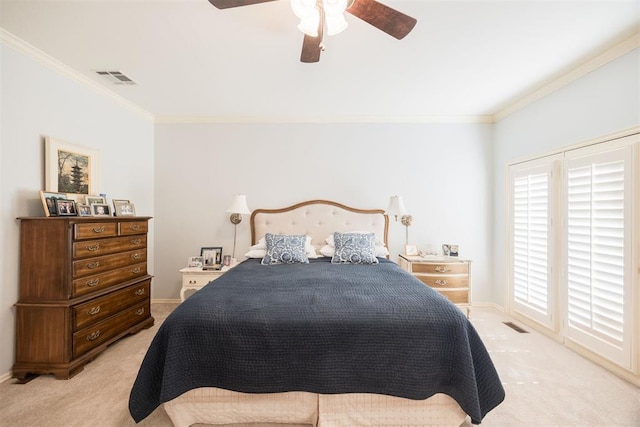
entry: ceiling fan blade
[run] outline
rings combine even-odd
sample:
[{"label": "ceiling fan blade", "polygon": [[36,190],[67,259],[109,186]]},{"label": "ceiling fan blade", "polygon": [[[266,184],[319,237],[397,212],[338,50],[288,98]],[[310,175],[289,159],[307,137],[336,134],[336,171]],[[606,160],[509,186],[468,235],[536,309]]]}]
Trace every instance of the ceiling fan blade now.
[{"label": "ceiling fan blade", "polygon": [[381,30],[397,39],[402,39],[413,29],[417,22],[416,18],[413,18],[374,0],[354,0],[352,5],[346,11]]},{"label": "ceiling fan blade", "polygon": [[322,49],[322,35],[320,34],[315,37],[305,34],[304,37],[300,60],[301,62],[306,63],[312,63],[319,62]]},{"label": "ceiling fan blade", "polygon": [[233,8],[237,7],[250,5],[262,3],[267,2],[274,1],[276,0],[208,0],[212,5],[219,9]]},{"label": "ceiling fan blade", "polygon": [[304,33],[304,37],[300,61],[304,63],[314,63],[319,62],[321,53],[324,49],[323,42],[324,31],[326,16],[323,8],[320,6],[320,17],[318,25],[317,36],[311,36]]}]

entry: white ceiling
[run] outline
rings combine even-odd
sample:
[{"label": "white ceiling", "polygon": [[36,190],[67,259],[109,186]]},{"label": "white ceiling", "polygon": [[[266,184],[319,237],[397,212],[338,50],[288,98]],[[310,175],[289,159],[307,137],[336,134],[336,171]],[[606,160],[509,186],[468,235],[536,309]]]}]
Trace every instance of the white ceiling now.
[{"label": "white ceiling", "polygon": [[[324,39],[327,47],[318,64],[299,63],[302,36],[287,0],[223,10],[216,9],[206,0],[78,0],[0,0],[0,22],[4,41],[13,36],[112,91],[160,120],[333,120],[417,120],[439,117],[464,119],[494,116],[526,95],[636,33],[640,25],[640,0],[561,1],[499,0],[443,1],[380,0],[384,3],[418,19],[415,29],[401,42],[347,13],[349,27],[342,34]],[[117,69],[136,81],[136,86],[113,85],[92,74],[97,69]]]}]

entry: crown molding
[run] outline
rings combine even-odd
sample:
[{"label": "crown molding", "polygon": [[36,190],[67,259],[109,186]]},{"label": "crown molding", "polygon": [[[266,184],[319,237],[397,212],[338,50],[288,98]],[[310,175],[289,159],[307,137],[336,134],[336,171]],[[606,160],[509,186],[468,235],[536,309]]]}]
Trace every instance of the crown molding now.
[{"label": "crown molding", "polygon": [[511,114],[525,107],[573,82],[593,71],[622,56],[635,49],[640,47],[640,31],[633,34],[605,51],[600,53],[564,74],[544,83],[538,88],[506,107],[500,110],[493,115],[493,122],[497,122],[505,118]]},{"label": "crown molding", "polygon": [[132,111],[150,121],[154,121],[154,115],[134,104],[84,75],[74,70],[47,54],[0,27],[0,43],[51,69],[59,74],[96,92],[112,99],[129,110]]},{"label": "crown molding", "polygon": [[195,124],[218,123],[299,123],[315,123],[319,124],[330,123],[403,123],[407,124],[416,123],[440,123],[445,124],[468,123],[493,123],[493,115],[478,115],[476,116],[338,116],[302,117],[288,116],[284,117],[270,116],[156,116],[155,121],[156,124]]},{"label": "crown molding", "polygon": [[633,50],[640,47],[640,32],[636,32],[610,48],[562,75],[550,80],[531,92],[493,114],[484,115],[452,116],[441,115],[432,116],[324,116],[311,118],[307,117],[243,116],[157,116],[143,109],[100,84],[85,76],[0,27],[0,43],[44,65],[62,75],[99,93],[112,99],[121,105],[146,119],[158,124],[236,123],[428,123],[495,123],[616,59]]}]

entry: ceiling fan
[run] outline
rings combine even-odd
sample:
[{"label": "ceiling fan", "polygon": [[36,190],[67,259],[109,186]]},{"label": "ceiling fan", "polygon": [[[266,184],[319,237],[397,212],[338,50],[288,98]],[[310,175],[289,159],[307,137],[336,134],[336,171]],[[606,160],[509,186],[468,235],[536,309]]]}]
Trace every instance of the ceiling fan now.
[{"label": "ceiling fan", "polygon": [[[302,20],[298,27],[304,34],[301,56],[300,60],[304,63],[310,63],[319,62],[320,54],[324,48],[322,41],[326,29],[328,35],[336,34],[346,28],[347,24],[342,15],[345,11],[361,19],[397,39],[402,39],[416,26],[417,20],[413,18],[374,0],[292,0],[292,7],[296,15]],[[219,9],[225,9],[268,2],[276,0],[208,0],[212,5]]]}]

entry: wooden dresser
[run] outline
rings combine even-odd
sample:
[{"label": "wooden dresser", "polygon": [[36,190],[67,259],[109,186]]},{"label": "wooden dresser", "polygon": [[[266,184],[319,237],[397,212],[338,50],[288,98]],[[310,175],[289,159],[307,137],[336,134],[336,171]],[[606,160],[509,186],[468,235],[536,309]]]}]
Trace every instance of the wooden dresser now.
[{"label": "wooden dresser", "polygon": [[154,320],[150,313],[150,295],[151,277],[147,272],[147,237],[149,217],[116,218],[112,217],[51,217],[47,218],[19,218],[21,229],[19,300],[16,304],[16,356],[12,377],[23,379],[30,374],[52,373],[58,379],[66,379],[81,371],[85,365],[112,343],[122,337],[153,325]]},{"label": "wooden dresser", "polygon": [[470,313],[471,299],[471,261],[452,257],[439,257],[441,258],[400,255],[399,259],[399,263],[402,268],[412,274],[424,283],[446,297],[452,302],[461,307],[466,308],[467,317]]}]

